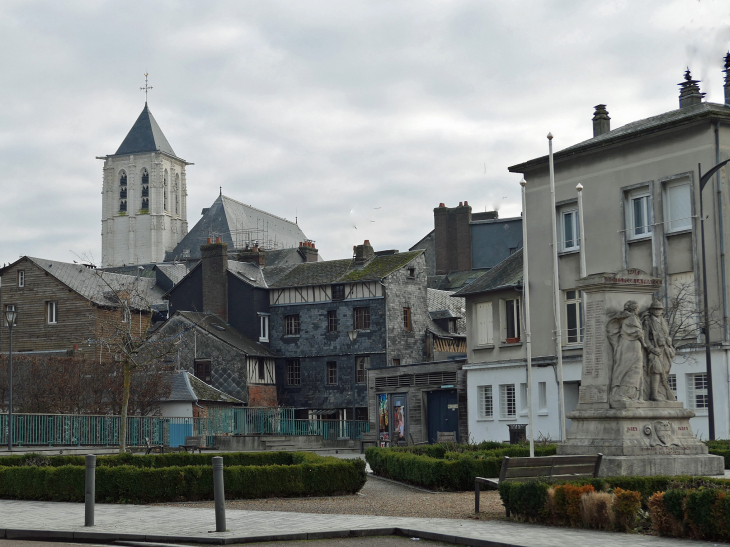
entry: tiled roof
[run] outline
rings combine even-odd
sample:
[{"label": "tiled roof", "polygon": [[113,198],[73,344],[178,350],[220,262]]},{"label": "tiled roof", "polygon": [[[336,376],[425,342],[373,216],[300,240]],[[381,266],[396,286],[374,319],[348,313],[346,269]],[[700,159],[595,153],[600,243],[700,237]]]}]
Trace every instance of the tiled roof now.
[{"label": "tiled roof", "polygon": [[175,156],[174,152],[148,107],[146,103],[143,110],[122,143],[114,155],[124,155],[160,151]]},{"label": "tiled roof", "polygon": [[266,288],[267,286],[262,270],[256,265],[252,263],[228,260],[228,271],[232,273],[237,277],[247,283],[256,287]]},{"label": "tiled roof", "polygon": [[186,276],[188,272],[187,267],[183,264],[171,264],[161,263],[154,266],[167,277],[174,284],[176,284]]},{"label": "tiled roof", "polygon": [[196,377],[192,374],[186,373],[191,388],[197,400],[216,402],[224,402],[238,404],[243,404],[243,401],[233,397],[209,385]]},{"label": "tiled roof", "polygon": [[166,253],[166,261],[182,257],[184,251],[189,251],[189,258],[200,258],[200,248],[211,234],[219,235],[229,250],[242,247],[247,243],[246,234],[255,239],[262,247],[266,242],[260,240],[266,238],[271,241],[274,248],[287,248],[296,247],[307,238],[297,224],[285,219],[232,199],[226,196],[219,195],[210,207],[204,210],[202,216],[189,232],[172,251]]},{"label": "tiled roof", "polygon": [[522,284],[523,276],[523,270],[522,249],[519,250],[472,282],[453,294],[456,297],[486,292],[502,288],[518,286]]},{"label": "tiled roof", "polygon": [[420,255],[424,251],[419,250],[383,256],[375,256],[364,267],[356,267],[352,259],[348,259],[306,263],[296,266],[286,273],[275,282],[269,282],[269,288],[276,288],[361,281],[379,280],[396,270],[404,266]]},{"label": "tiled roof", "polygon": [[100,306],[116,307],[119,303],[115,293],[127,293],[131,295],[130,306],[134,309],[147,309],[151,306],[166,308],[166,303],[162,298],[164,292],[157,287],[155,278],[140,277],[139,279],[133,276],[111,273],[105,271],[88,268],[82,265],[62,262],[32,257],[26,257],[31,261],[45,271],[85,298]]},{"label": "tiled roof", "polygon": [[178,371],[168,374],[167,379],[171,387],[170,393],[165,400],[170,402],[179,401],[195,402],[200,400],[204,401],[219,402],[225,402],[237,404],[242,404],[244,402],[209,385],[188,372],[184,371]]},{"label": "tiled roof", "polygon": [[176,311],[173,317],[179,316],[203,329],[213,336],[223,341],[245,353],[252,356],[271,357],[276,357],[269,349],[247,337],[214,315],[195,312],[183,311]]},{"label": "tiled roof", "polygon": [[457,318],[456,325],[456,334],[466,334],[465,303],[464,298],[456,298],[452,297],[453,292],[430,289],[427,289],[427,298],[430,320],[430,328],[439,334],[449,335],[433,322],[434,319]]},{"label": "tiled roof", "polygon": [[[655,116],[633,122],[564,149],[555,153],[554,157],[558,159],[588,150],[634,138],[641,135],[649,134],[665,130],[669,128],[690,123],[700,119],[723,118],[730,120],[730,106],[726,105],[705,102],[700,104],[674,110]],[[522,173],[529,169],[548,162],[548,156],[543,156],[527,162],[509,167],[510,172]]]}]

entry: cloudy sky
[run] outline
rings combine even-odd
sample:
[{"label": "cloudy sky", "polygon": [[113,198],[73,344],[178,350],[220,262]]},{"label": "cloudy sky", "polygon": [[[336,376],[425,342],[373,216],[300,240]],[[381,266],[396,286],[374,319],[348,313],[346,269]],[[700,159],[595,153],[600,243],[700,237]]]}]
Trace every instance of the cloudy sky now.
[{"label": "cloudy sky", "polygon": [[593,105],[607,103],[614,127],[678,107],[678,84],[688,64],[711,102],[723,102],[721,63],[730,45],[730,4],[727,0],[557,1],[276,1],[256,2],[3,0],[0,6],[0,69],[4,83],[0,88],[0,264],[27,255],[70,261],[78,255],[100,259],[101,155],[114,153],[144,106],[143,72],[150,73],[150,108],[177,154],[196,165],[188,167],[188,218],[191,228],[222,187],[225,195],[298,222],[326,259],[348,257],[354,244],[368,238],[377,249],[407,249],[433,228],[433,207],[468,200],[475,210],[498,209],[501,217],[520,215],[518,176],[508,173],[507,167],[547,152],[546,133],[553,132],[557,150],[591,137]]}]

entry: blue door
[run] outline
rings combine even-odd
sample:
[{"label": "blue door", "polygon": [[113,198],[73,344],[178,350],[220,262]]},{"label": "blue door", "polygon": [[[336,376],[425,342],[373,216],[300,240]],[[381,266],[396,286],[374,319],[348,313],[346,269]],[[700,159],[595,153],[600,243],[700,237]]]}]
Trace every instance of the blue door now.
[{"label": "blue door", "polygon": [[186,437],[193,436],[193,424],[191,419],[189,423],[170,423],[170,447],[176,447],[185,444]]},{"label": "blue door", "polygon": [[458,443],[458,402],[456,390],[441,390],[428,393],[427,401],[428,409],[428,439],[429,443],[434,443],[438,442],[438,432],[453,432]]}]

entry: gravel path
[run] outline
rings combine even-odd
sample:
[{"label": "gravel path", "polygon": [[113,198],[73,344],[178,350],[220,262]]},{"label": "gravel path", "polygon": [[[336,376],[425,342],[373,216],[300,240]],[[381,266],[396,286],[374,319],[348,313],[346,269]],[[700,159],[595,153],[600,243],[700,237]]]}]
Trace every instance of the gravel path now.
[{"label": "gravel path", "polygon": [[[430,493],[392,482],[370,476],[362,490],[356,495],[315,498],[271,498],[247,500],[226,500],[227,510],[249,510],[309,513],[438,518],[469,519],[477,518],[474,513],[474,492],[440,493]],[[497,491],[483,491],[481,495],[479,519],[502,519],[506,515]],[[213,507],[213,502],[207,501],[158,504],[197,507]]]}]

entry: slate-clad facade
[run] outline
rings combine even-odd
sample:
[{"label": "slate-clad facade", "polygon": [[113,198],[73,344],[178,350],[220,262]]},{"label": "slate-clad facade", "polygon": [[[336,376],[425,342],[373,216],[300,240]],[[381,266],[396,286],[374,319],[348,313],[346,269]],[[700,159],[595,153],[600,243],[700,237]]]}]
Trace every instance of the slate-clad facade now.
[{"label": "slate-clad facade", "polygon": [[[367,370],[423,360],[425,355],[425,335],[430,321],[427,308],[425,262],[422,251],[399,253],[394,251],[375,254],[368,241],[363,245],[356,246],[354,259],[310,263],[299,265],[270,285],[271,340],[270,347],[277,355],[277,372],[284,405],[301,409],[299,415],[318,415],[335,419],[352,418],[352,407],[357,407],[357,419],[365,419],[367,404]],[[298,332],[292,332],[292,324],[298,325]]]}]

